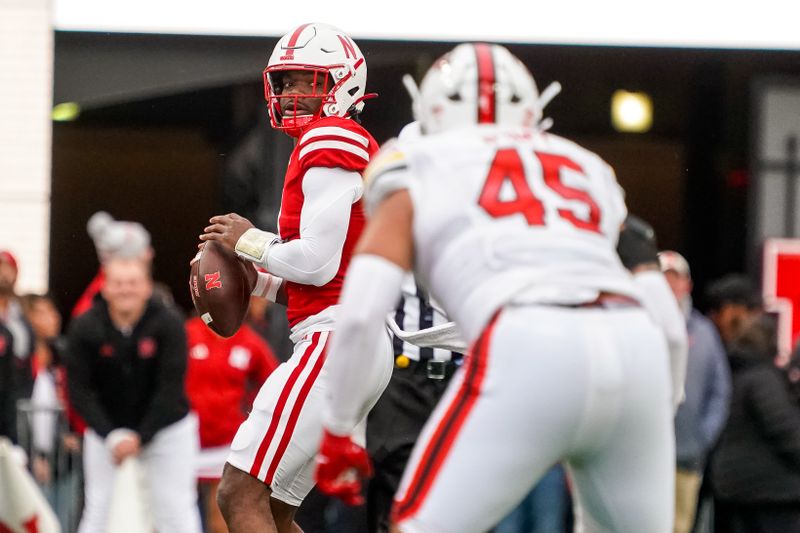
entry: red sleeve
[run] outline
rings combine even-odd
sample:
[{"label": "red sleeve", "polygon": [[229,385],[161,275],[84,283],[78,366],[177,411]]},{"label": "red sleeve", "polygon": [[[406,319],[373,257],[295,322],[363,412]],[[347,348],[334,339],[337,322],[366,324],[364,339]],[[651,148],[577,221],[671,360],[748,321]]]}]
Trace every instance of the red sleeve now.
[{"label": "red sleeve", "polygon": [[318,121],[300,137],[298,148],[298,161],[303,171],[313,167],[341,168],[352,171],[361,172],[365,169],[371,158],[377,148],[377,144],[370,134],[354,120],[335,117],[329,117]]}]

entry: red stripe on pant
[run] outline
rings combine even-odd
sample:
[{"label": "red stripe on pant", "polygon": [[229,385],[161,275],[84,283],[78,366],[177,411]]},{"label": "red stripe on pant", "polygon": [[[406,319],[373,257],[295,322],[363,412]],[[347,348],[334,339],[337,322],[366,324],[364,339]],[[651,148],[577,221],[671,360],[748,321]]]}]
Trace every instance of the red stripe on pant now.
[{"label": "red stripe on pant", "polygon": [[484,331],[468,358],[466,373],[459,390],[437,427],[425,450],[403,499],[395,503],[392,522],[397,523],[415,514],[422,505],[445,459],[479,396],[486,371],[489,352],[488,348],[498,313]]},{"label": "red stripe on pant", "polygon": [[[289,396],[298,378],[305,368],[312,354],[315,350],[322,334],[321,332],[316,332],[312,334],[311,341],[301,357],[300,361],[290,374],[280,394],[272,416],[268,430],[259,447],[253,464],[250,470],[250,474],[254,477],[258,478],[267,450],[274,438],[281,418]],[[299,397],[293,408],[302,407],[302,403]],[[271,482],[265,480],[268,485]]]},{"label": "red stripe on pant", "polygon": [[267,472],[265,481],[268,486],[272,484],[275,472],[294,432],[299,416],[308,395],[317,378],[320,373],[325,361],[327,348],[327,336],[325,344],[308,377],[301,387],[297,400],[291,411],[286,428]]}]

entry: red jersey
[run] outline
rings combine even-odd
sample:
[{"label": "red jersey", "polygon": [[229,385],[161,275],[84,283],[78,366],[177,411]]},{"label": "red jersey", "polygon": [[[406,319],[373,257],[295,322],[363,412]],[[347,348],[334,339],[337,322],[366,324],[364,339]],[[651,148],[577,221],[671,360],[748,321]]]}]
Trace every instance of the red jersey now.
[{"label": "red jersey", "polygon": [[[362,174],[371,158],[378,150],[378,144],[368,132],[354,120],[340,117],[323,117],[310,125],[299,138],[290,158],[284,184],[279,221],[279,235],[282,241],[286,242],[300,238],[300,220],[304,199],[302,184],[303,176],[308,169],[314,167],[340,168]],[[285,288],[287,295],[287,315],[290,327],[338,302],[345,274],[355,246],[364,226],[365,220],[361,199],[352,205],[349,224],[338,271],[331,281],[320,287],[286,281]]]},{"label": "red jersey", "polygon": [[202,448],[226,445],[231,442],[239,426],[246,417],[246,411],[255,396],[247,391],[256,392],[267,377],[279,364],[266,342],[247,325],[243,324],[236,334],[229,338],[224,338],[212,332],[198,316],[186,322],[189,351],[189,358],[186,377],[186,392],[192,408],[197,414],[199,419],[200,444]]}]

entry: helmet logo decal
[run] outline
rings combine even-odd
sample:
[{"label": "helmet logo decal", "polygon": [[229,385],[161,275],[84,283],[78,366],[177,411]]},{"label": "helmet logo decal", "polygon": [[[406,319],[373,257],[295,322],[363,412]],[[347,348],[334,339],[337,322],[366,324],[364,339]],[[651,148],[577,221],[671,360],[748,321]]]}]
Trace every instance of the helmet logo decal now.
[{"label": "helmet logo decal", "polygon": [[310,25],[310,23],[306,23],[298,27],[292,34],[285,48],[286,50],[286,55],[281,56],[280,60],[285,61],[294,61],[294,50],[297,45],[297,42],[304,29]]},{"label": "helmet logo decal", "polygon": [[491,48],[488,44],[475,44],[478,72],[478,123],[494,123],[496,118],[495,115],[496,111],[495,88],[494,86],[496,82],[494,65]]},{"label": "helmet logo decal", "polygon": [[353,43],[348,36],[338,35],[337,36],[341,44],[342,44],[343,50],[347,59],[357,59],[357,54]]}]

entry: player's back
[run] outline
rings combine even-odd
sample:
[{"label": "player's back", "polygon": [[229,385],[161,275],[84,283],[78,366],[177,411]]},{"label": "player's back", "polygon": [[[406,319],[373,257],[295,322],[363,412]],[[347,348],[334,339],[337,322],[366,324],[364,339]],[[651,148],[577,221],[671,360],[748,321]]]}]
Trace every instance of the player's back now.
[{"label": "player's back", "polygon": [[611,168],[596,155],[563,138],[526,129],[477,126],[397,144],[391,153],[379,156],[374,166],[375,182],[368,196],[373,200],[392,189],[408,186],[414,210],[415,271],[452,318],[459,322],[467,338],[472,341],[497,308],[511,301],[560,304],[570,304],[593,301],[601,291],[636,296],[636,289],[614,250],[620,225],[626,214],[623,195]]}]

